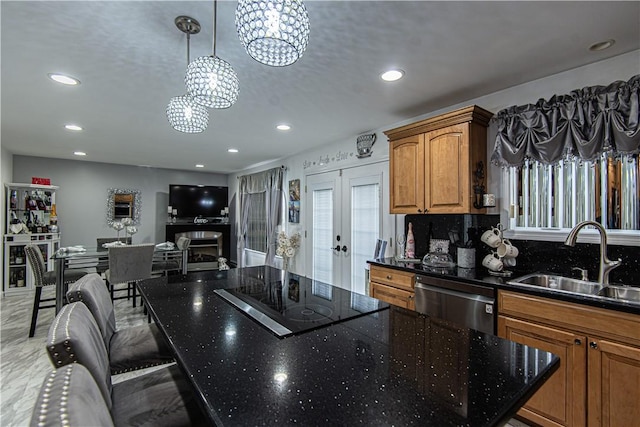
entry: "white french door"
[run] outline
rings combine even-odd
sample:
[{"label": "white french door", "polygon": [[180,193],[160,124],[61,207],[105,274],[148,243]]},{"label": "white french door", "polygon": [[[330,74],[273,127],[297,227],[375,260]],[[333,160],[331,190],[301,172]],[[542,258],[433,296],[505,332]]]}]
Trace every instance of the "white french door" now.
[{"label": "white french door", "polygon": [[311,278],[364,294],[366,289],[365,276],[366,261],[372,258],[378,237],[382,239],[385,222],[391,220],[390,215],[385,215],[385,177],[388,172],[388,166],[385,162],[306,176],[307,235],[306,264],[310,270]]}]

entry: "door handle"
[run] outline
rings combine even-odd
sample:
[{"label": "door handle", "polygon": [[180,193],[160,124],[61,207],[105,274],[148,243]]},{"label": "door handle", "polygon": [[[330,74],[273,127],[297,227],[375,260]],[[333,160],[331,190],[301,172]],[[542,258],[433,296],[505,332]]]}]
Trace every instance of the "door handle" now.
[{"label": "door handle", "polygon": [[342,249],[341,248],[339,244],[334,248],[331,249],[338,252]]},{"label": "door handle", "polygon": [[348,250],[346,245],[343,245],[342,247],[342,251],[346,253],[347,251]]}]

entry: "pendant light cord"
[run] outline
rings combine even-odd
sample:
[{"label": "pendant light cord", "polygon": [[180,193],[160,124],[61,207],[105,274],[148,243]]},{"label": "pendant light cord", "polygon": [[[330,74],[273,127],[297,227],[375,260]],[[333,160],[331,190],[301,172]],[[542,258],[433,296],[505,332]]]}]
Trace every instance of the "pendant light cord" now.
[{"label": "pendant light cord", "polygon": [[216,33],[217,27],[216,29],[217,15],[217,0],[214,0],[213,22],[213,38],[212,42],[213,54],[212,56],[215,57],[216,55]]},{"label": "pendant light cord", "polygon": [[[188,31],[187,34],[187,67],[190,63],[190,31]],[[188,29],[191,30],[191,28]]]}]

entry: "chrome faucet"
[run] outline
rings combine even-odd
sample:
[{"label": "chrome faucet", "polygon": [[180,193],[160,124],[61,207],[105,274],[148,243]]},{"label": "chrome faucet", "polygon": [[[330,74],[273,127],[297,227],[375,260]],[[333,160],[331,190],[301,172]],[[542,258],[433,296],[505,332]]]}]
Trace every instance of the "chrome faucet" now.
[{"label": "chrome faucet", "polygon": [[600,232],[600,262],[598,278],[598,282],[608,286],[609,283],[609,274],[611,270],[621,265],[622,259],[614,260],[609,260],[607,256],[607,238],[605,229],[598,222],[592,221],[583,221],[576,225],[569,233],[564,244],[572,247],[575,246],[579,230],[586,226],[591,225],[595,227]]}]

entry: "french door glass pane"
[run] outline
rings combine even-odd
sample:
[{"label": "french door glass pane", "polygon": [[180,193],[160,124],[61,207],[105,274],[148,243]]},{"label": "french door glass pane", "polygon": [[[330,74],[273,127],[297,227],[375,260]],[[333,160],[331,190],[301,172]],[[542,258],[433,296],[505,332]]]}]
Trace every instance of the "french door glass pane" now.
[{"label": "french door glass pane", "polygon": [[333,189],[313,190],[313,222],[312,226],[313,234],[313,246],[312,277],[316,280],[331,284],[333,282],[332,278],[333,262],[332,246],[334,233],[333,226]]},{"label": "french door glass pane", "polygon": [[351,215],[351,290],[363,294],[365,293],[365,268],[367,261],[372,258],[376,243],[379,236],[380,213],[379,184],[374,184],[354,186],[351,189],[351,204],[352,204]]}]

